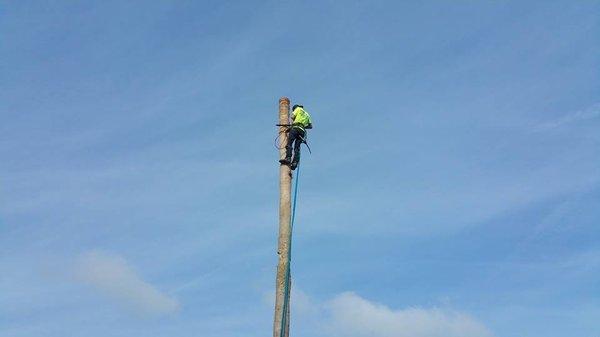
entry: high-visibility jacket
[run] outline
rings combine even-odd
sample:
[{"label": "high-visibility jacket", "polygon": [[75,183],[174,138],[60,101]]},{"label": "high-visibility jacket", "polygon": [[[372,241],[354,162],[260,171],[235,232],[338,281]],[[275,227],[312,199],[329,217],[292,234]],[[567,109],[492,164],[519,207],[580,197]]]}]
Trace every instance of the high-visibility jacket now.
[{"label": "high-visibility jacket", "polygon": [[312,124],[311,118],[308,112],[306,112],[303,108],[299,107],[298,107],[292,111],[292,114],[293,126],[299,127],[303,130],[310,124]]}]

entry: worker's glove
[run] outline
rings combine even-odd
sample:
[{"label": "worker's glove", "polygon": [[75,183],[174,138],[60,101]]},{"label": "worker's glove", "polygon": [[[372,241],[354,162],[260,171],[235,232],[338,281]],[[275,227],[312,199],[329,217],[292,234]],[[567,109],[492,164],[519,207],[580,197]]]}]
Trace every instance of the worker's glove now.
[{"label": "worker's glove", "polygon": [[304,128],[308,129],[312,129],[313,128],[312,123],[310,123]]}]

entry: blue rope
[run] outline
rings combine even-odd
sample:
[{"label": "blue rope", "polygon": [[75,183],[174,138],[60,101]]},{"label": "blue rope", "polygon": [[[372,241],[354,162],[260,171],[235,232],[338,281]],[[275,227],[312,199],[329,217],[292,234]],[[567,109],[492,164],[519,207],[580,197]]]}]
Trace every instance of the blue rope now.
[{"label": "blue rope", "polygon": [[280,333],[280,337],[284,337],[285,327],[286,323],[289,318],[287,316],[289,304],[290,290],[291,270],[290,266],[291,264],[292,242],[292,235],[295,217],[298,188],[299,177],[300,167],[297,167],[295,182],[293,202],[290,228],[289,239],[288,259],[284,289],[284,303],[283,307],[281,328]]}]

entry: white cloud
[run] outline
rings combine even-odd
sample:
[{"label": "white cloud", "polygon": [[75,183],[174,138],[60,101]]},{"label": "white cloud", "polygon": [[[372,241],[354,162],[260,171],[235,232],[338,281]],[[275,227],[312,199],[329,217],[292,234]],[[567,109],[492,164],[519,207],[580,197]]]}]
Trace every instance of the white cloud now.
[{"label": "white cloud", "polygon": [[[449,309],[435,308],[409,308],[394,310],[384,305],[369,301],[352,292],[344,292],[327,301],[318,301],[312,298],[302,291],[295,288],[292,292],[292,330],[305,335],[325,335],[335,337],[493,337],[492,333],[485,325],[466,313]],[[275,301],[273,291],[268,291],[264,297],[264,302],[272,307]]]},{"label": "white cloud", "polygon": [[412,308],[397,310],[393,310],[383,305],[370,302],[351,292],[347,292],[339,295],[327,303],[326,307],[330,317],[326,326],[332,331],[328,332],[333,336],[354,337],[485,337],[492,336],[491,332],[482,324],[467,314],[455,311],[435,308],[428,309]]},{"label": "white cloud", "polygon": [[93,251],[83,254],[79,259],[76,268],[77,277],[82,281],[92,286],[99,291],[113,299],[122,305],[134,310],[138,313],[146,315],[162,315],[174,313],[179,309],[179,305],[178,301],[162,293],[153,286],[142,279],[129,265],[122,257],[97,251]]},{"label": "white cloud", "polygon": [[588,108],[583,110],[573,112],[555,120],[549,121],[545,123],[541,124],[534,128],[535,131],[543,131],[552,129],[560,127],[564,125],[587,120],[595,118],[600,116],[600,103],[596,103]]}]

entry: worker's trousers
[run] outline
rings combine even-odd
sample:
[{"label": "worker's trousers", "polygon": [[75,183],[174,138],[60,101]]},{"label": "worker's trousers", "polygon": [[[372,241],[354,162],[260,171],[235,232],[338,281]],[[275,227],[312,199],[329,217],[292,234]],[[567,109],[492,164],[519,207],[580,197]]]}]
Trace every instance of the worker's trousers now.
[{"label": "worker's trousers", "polygon": [[294,155],[291,161],[296,164],[299,163],[300,157],[300,153],[301,145],[306,135],[305,131],[297,127],[291,127],[288,136],[288,140],[286,148],[286,158],[291,160],[292,156],[292,145],[294,150]]}]

